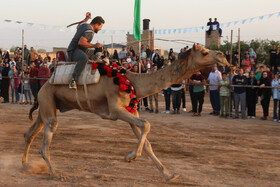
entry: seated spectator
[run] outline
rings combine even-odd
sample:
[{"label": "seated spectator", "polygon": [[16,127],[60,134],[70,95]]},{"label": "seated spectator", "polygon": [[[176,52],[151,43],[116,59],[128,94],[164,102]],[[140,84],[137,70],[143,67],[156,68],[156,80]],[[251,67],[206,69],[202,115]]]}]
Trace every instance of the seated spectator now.
[{"label": "seated spectator", "polygon": [[219,33],[219,36],[222,37],[222,30],[218,24],[217,29]]},{"label": "seated spectator", "polygon": [[[246,106],[246,88],[244,87],[234,87],[234,91],[235,109],[235,115],[234,119],[238,119],[239,117],[239,101],[241,105],[241,109],[242,119],[247,119],[245,118]],[[243,86],[247,85],[247,80],[246,76],[243,75],[244,71],[243,69],[240,69],[238,73],[238,75],[234,76],[233,79],[232,84],[234,85]]]},{"label": "seated spectator", "polygon": [[[248,110],[247,111],[248,117],[246,118],[250,119],[250,118],[254,119],[256,115],[256,109],[257,91],[259,89],[251,87],[247,87],[246,90],[246,102]],[[255,77],[254,71],[251,71],[248,80],[247,85],[252,86],[256,86],[258,85],[257,80]]]},{"label": "seated spectator", "polygon": [[226,119],[229,115],[228,108],[229,110],[229,93],[230,95],[229,88],[229,80],[227,79],[227,75],[228,74],[224,73],[222,75],[222,80],[220,82],[219,88],[220,98],[220,102],[221,110],[220,117],[225,117]]},{"label": "seated spectator", "polygon": [[212,24],[212,18],[209,18],[209,23],[208,21],[207,26],[209,26],[209,29],[207,30],[208,38],[211,34],[212,29],[213,31],[213,24],[212,26],[213,22]]},{"label": "seated spectator", "polygon": [[280,110],[278,109],[280,107],[280,105],[279,106],[278,108],[279,99],[279,89],[278,91],[279,85],[279,74],[275,74],[274,78],[271,84],[271,85],[273,88],[273,99],[274,103],[273,112],[274,110],[273,115],[273,121],[277,122],[276,121],[280,118],[279,117],[277,114],[277,110],[279,110],[278,114],[279,112],[280,114]]},{"label": "seated spectator", "polygon": [[217,18],[214,18],[214,23],[213,21],[212,25],[217,27],[220,26],[219,21],[218,23]]},{"label": "seated spectator", "polygon": [[44,78],[44,80],[40,80],[40,88],[46,83],[48,78],[50,78],[50,70],[47,66],[47,63],[44,63],[42,67],[39,69],[38,74],[38,78]]},{"label": "seated spectator", "polygon": [[271,88],[263,88],[266,86],[271,86],[271,83],[269,77],[268,79],[268,74],[265,70],[262,74],[259,85],[260,85],[259,94],[261,98],[261,103],[263,110],[263,117],[260,119],[264,120],[268,120],[269,118],[269,106],[271,94]]},{"label": "seated spectator", "polygon": [[[206,85],[206,80],[204,76],[202,75],[200,71],[197,71],[196,73],[191,76],[190,80],[190,84],[194,85],[193,86],[193,97],[194,101],[193,102],[193,116],[201,116],[202,109],[204,101],[204,93],[205,95],[204,88],[205,83]],[[197,105],[199,102],[199,106],[197,109]]]}]

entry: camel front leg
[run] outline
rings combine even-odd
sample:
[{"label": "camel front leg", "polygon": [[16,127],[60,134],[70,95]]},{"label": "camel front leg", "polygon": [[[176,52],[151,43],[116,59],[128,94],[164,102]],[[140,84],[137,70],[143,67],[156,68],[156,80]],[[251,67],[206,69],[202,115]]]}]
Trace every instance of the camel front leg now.
[{"label": "camel front leg", "polygon": [[132,152],[128,154],[125,158],[126,161],[130,161],[134,160],[138,157],[141,156],[144,144],[145,140],[146,142],[146,137],[150,130],[150,123],[147,121],[143,119],[138,118],[133,115],[127,111],[123,108],[118,108],[114,110],[114,112],[117,116],[118,119],[125,121],[136,126],[140,129],[139,139],[136,148]]},{"label": "camel front leg", "polygon": [[[176,174],[170,174],[166,167],[162,164],[160,160],[157,158],[152,149],[152,147],[150,143],[146,137],[146,140],[143,148],[146,153],[152,160],[158,169],[167,181],[172,181],[178,178],[180,176]],[[137,138],[140,138],[140,129],[136,126],[132,124],[130,124],[131,127],[133,131]]]}]

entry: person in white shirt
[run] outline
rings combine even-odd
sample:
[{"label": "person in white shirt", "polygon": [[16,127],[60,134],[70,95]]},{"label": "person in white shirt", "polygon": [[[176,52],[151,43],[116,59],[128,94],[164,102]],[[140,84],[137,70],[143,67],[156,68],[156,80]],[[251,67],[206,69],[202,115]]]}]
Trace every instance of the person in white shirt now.
[{"label": "person in white shirt", "polygon": [[16,66],[16,63],[14,57],[12,57],[10,62],[9,63],[10,67]]},{"label": "person in white shirt", "polygon": [[208,79],[207,78],[209,84],[211,85],[211,84],[215,86],[209,86],[210,90],[210,100],[213,110],[214,111],[209,114],[214,115],[219,115],[220,113],[220,97],[218,89],[218,86],[220,82],[220,80],[222,80],[221,72],[220,71],[219,72],[216,64],[214,64],[212,68],[212,72],[210,72]]}]

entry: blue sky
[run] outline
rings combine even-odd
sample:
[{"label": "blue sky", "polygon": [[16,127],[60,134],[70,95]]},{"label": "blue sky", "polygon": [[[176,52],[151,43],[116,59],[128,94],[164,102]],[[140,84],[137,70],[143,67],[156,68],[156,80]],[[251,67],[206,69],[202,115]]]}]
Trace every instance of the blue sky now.
[{"label": "blue sky", "polygon": [[[103,29],[110,30],[114,29],[119,30],[131,30],[133,26],[133,16],[134,0],[104,0],[100,1],[92,0],[82,0],[78,1],[68,0],[50,0],[46,1],[40,0],[27,0],[23,1],[15,0],[4,1],[6,3],[0,7],[0,48],[8,49],[13,45],[21,45],[21,30],[25,28],[25,43],[36,48],[44,48],[50,51],[52,47],[67,47],[74,34],[74,32],[69,29],[61,32],[58,28],[47,27],[47,30],[42,30],[38,24],[63,26],[80,20],[84,18],[85,12],[89,11],[92,12],[92,17],[99,15],[103,17],[106,22]],[[220,22],[226,22],[264,15],[276,12],[280,12],[280,0],[274,0],[199,0],[176,0],[172,1],[168,0],[142,0],[142,19],[147,18],[151,20],[150,24],[150,28],[161,29],[186,28],[205,25],[209,17],[217,17]],[[234,29],[234,41],[237,37],[237,29],[241,28],[241,40],[249,40],[258,38],[280,40],[280,18],[275,15],[271,19],[264,18],[262,21],[256,20],[249,24],[238,24],[227,28],[223,28],[223,39],[230,38],[230,30]],[[156,35],[155,38],[174,39],[181,39],[204,43],[205,33],[201,31],[197,33],[177,34],[173,35]],[[185,45],[176,43],[155,41],[155,46],[166,49],[173,47],[176,51]],[[92,42],[111,43],[111,34],[97,34]],[[22,24],[8,23],[4,22],[3,19],[17,20],[27,22],[38,23],[30,27]],[[124,43],[126,40],[125,35],[117,34],[113,36],[114,42],[120,42]]]}]

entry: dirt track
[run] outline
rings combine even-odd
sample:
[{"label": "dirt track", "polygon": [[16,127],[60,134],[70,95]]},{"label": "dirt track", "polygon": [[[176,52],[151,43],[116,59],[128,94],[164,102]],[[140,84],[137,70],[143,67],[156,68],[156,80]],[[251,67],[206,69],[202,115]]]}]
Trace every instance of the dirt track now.
[{"label": "dirt track", "polygon": [[[171,183],[166,183],[151,160],[144,154],[137,161],[130,163],[124,162],[124,156],[135,148],[137,142],[129,125],[121,121],[108,121],[102,120],[96,115],[75,110],[62,114],[58,113],[59,126],[54,136],[51,148],[51,158],[55,168],[60,177],[54,179],[49,177],[48,170],[39,153],[42,140],[42,131],[36,138],[31,147],[29,158],[30,167],[26,170],[22,169],[21,162],[24,146],[23,134],[27,131],[31,124],[27,117],[29,106],[6,104],[0,104],[0,186],[280,186],[280,123],[269,121],[264,122],[258,119],[244,120],[221,119],[221,118],[207,115],[210,110],[205,109],[202,117],[196,118],[187,113],[176,115],[140,113],[141,117],[147,119],[152,125],[148,138],[152,144],[155,153],[171,172],[180,174],[179,178]],[[162,101],[160,105],[162,110]]]}]

